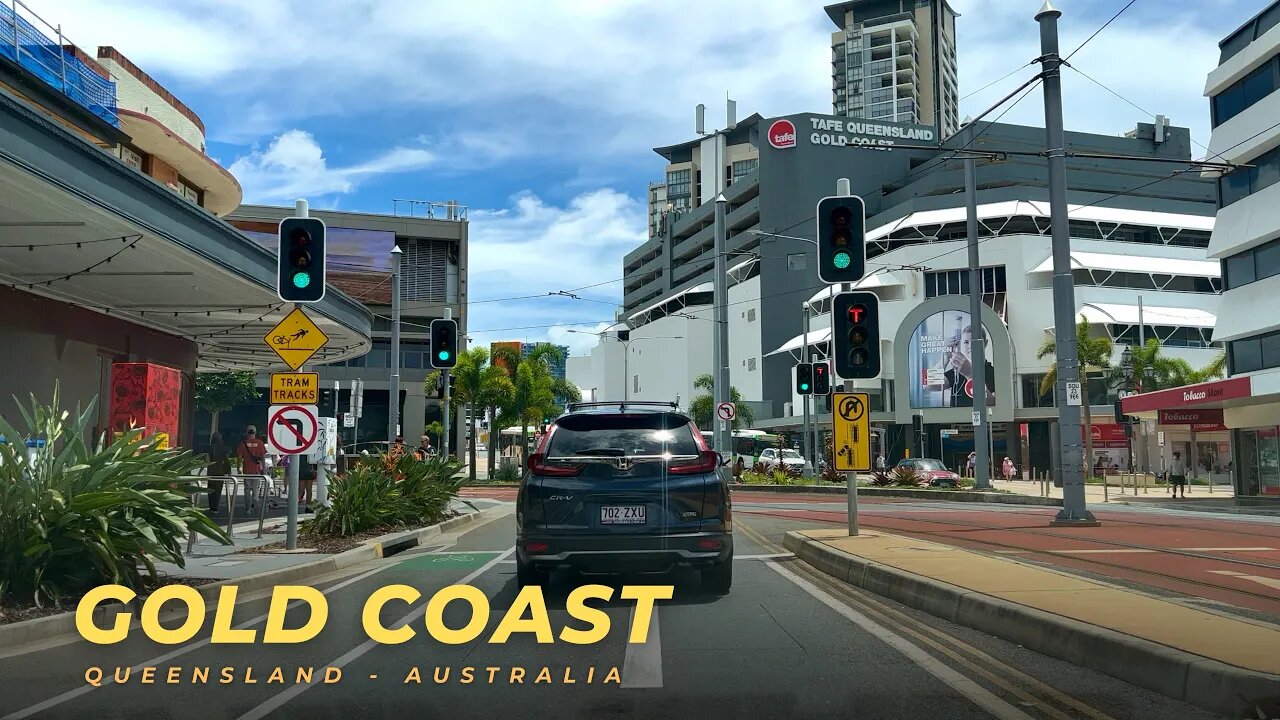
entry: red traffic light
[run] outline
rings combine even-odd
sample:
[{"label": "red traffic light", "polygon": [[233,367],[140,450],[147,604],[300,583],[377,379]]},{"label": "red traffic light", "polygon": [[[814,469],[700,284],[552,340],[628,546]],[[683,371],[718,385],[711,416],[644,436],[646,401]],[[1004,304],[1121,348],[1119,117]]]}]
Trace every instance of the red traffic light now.
[{"label": "red traffic light", "polygon": [[848,316],[850,321],[856,323],[862,323],[868,309],[863,305],[851,305],[848,309]]}]

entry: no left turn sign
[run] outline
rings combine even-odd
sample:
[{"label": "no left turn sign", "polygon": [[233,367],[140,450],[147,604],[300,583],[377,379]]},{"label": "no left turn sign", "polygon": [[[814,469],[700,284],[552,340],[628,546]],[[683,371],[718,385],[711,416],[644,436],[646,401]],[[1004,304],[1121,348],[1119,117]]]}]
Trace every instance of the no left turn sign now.
[{"label": "no left turn sign", "polygon": [[300,454],[305,452],[315,443],[318,433],[317,407],[312,405],[286,405],[282,406],[271,406],[269,410],[267,438],[272,451],[279,454]]},{"label": "no left turn sign", "polygon": [[719,418],[724,421],[730,421],[734,419],[736,415],[736,406],[730,402],[722,402],[717,405],[716,413]]}]

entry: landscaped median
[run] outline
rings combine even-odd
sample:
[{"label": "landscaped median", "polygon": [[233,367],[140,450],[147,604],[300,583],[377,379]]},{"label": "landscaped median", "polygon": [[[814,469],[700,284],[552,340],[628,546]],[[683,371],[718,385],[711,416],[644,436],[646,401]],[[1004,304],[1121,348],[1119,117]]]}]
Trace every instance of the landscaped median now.
[{"label": "landscaped median", "polygon": [[[1062,506],[1062,498],[1052,498],[1005,492],[993,492],[972,490],[889,487],[874,487],[859,485],[858,496],[911,498],[925,500],[982,503],[993,503],[1050,506]],[[734,492],[752,493],[757,492],[804,493],[846,495],[847,485],[757,485],[735,484],[731,487]]]},{"label": "landscaped median", "polygon": [[[375,559],[389,556],[418,546],[438,535],[453,532],[465,526],[509,512],[506,508],[496,507],[457,516],[434,525],[420,529],[393,532],[364,542],[354,548],[341,553],[325,556],[311,562],[247,576],[197,585],[197,590],[206,599],[215,599],[224,586],[235,585],[241,598],[248,594],[280,585],[294,584]],[[76,634],[75,612],[72,608],[65,612],[41,618],[0,625],[0,647],[11,647]],[[146,598],[144,594],[136,599],[132,608],[100,606],[95,612],[95,624],[106,626],[117,611],[132,610],[137,617],[137,611]]]},{"label": "landscaped median", "polygon": [[837,579],[1037,651],[1217,712],[1251,716],[1257,703],[1280,698],[1280,630],[1276,626],[1209,612],[1051,569],[922,540],[876,532],[864,532],[854,538],[839,530],[790,531],[785,537],[786,548],[811,565]]}]

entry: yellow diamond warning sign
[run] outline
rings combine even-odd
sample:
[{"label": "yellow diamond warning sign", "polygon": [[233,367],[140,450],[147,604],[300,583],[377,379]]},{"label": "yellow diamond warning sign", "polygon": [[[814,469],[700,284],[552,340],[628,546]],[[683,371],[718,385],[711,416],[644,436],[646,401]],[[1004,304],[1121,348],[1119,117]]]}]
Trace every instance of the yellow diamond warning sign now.
[{"label": "yellow diamond warning sign", "polygon": [[296,307],[263,338],[269,347],[293,370],[297,370],[319,350],[326,345],[329,339],[311,319],[300,308]]},{"label": "yellow diamond warning sign", "polygon": [[271,405],[313,405],[318,404],[318,373],[272,373],[271,378],[270,395]]}]

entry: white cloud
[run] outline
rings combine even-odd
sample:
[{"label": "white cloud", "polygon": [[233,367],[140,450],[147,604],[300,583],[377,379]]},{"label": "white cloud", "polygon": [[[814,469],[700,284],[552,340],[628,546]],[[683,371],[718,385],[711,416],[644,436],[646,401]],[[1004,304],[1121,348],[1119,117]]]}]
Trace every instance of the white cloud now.
[{"label": "white cloud", "polygon": [[546,335],[548,342],[569,347],[569,355],[574,356],[585,355],[600,342],[598,335],[611,325],[606,322],[601,322],[593,325],[579,325],[575,326],[559,325],[547,329]]},{"label": "white cloud", "polygon": [[360,179],[373,175],[417,170],[433,164],[436,156],[428,150],[420,148],[396,147],[362,163],[343,167],[330,167],[321,148],[312,135],[302,130],[291,129],[274,138],[265,150],[256,150],[237,159],[229,168],[244,188],[246,202],[261,202],[287,200],[299,197],[352,193]]},{"label": "white cloud", "polygon": [[[646,208],[640,199],[610,190],[598,190],[579,195],[563,206],[550,205],[531,192],[514,197],[510,208],[471,211],[469,238],[469,331],[473,338],[487,343],[496,340],[554,341],[579,351],[596,343],[593,337],[569,333],[568,329],[596,332],[611,322],[621,294],[621,257],[646,238]],[[552,295],[559,291],[573,291],[580,299]],[[521,297],[522,299],[491,302],[496,299]]]}]

